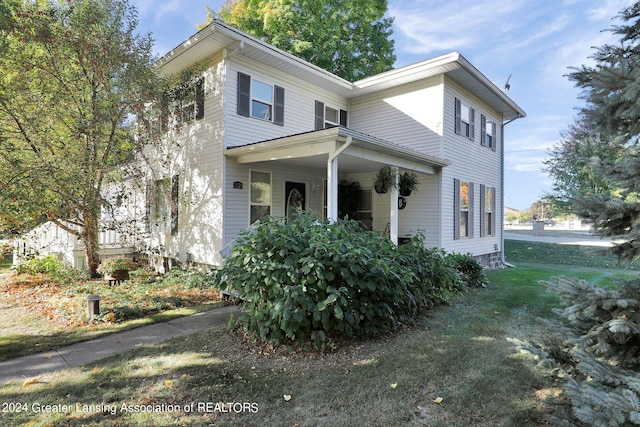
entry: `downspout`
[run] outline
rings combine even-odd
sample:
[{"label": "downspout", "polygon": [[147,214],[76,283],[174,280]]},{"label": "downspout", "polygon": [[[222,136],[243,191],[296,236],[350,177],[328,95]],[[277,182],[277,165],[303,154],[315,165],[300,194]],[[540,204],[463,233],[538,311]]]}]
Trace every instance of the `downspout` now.
[{"label": "downspout", "polygon": [[344,144],[334,152],[329,153],[327,165],[327,178],[328,196],[327,200],[328,204],[328,209],[327,216],[331,223],[337,220],[338,206],[337,207],[338,179],[337,181],[338,176],[337,157],[347,149],[352,143],[352,136],[347,136]]},{"label": "downspout", "polygon": [[505,139],[504,134],[504,130],[505,126],[521,117],[519,113],[516,117],[506,122],[501,124],[501,190],[501,204],[503,209],[502,222],[502,226],[500,231],[501,235],[501,261],[502,265],[509,267],[513,267],[513,265],[506,262],[505,257],[504,234],[504,224],[505,194],[504,190],[505,186],[504,171],[504,141]]}]

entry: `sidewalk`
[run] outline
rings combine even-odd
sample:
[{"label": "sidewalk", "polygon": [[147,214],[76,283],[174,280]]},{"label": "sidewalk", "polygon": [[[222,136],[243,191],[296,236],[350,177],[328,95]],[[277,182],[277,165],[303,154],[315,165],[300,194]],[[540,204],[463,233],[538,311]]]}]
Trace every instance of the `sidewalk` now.
[{"label": "sidewalk", "polygon": [[614,245],[614,241],[605,238],[601,239],[596,237],[586,236],[584,238],[574,237],[563,237],[541,236],[534,236],[532,233],[528,234],[510,233],[506,230],[504,233],[504,239],[511,240],[538,242],[551,243],[567,245],[594,246],[601,247],[611,247]]},{"label": "sidewalk", "polygon": [[189,316],[108,335],[95,340],[78,343],[59,349],[0,362],[0,387],[9,381],[22,381],[36,377],[45,373],[81,366],[106,357],[121,353],[138,346],[158,343],[172,338],[190,334],[217,326],[227,324],[230,315],[238,312],[238,306],[226,306]]}]

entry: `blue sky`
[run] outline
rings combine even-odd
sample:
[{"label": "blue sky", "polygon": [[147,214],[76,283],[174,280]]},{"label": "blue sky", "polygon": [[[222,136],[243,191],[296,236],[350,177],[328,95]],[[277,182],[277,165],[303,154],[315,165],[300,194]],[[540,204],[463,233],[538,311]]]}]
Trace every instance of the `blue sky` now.
[{"label": "blue sky", "polygon": [[[574,119],[577,108],[582,105],[578,91],[565,76],[572,67],[593,63],[588,57],[593,53],[592,47],[614,42],[618,39],[605,30],[611,27],[614,18],[623,7],[633,4],[633,0],[514,0],[388,0],[389,15],[395,17],[393,38],[395,42],[396,66],[401,66],[457,50],[500,88],[511,74],[509,96],[527,112],[527,117],[511,123],[505,128],[505,205],[518,209],[526,209],[551,188],[551,180],[542,170],[542,162],[547,156],[547,150],[560,140],[560,135]],[[217,12],[225,0],[130,0],[139,12],[139,31],[153,33],[157,54],[162,55],[196,32],[196,26],[206,20],[206,5]]]}]

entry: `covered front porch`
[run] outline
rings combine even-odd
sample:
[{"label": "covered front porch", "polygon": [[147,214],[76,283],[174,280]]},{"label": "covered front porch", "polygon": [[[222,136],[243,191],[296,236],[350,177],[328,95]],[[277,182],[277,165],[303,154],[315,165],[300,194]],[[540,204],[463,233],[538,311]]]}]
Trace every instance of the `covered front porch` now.
[{"label": "covered front porch", "polygon": [[[281,199],[277,209],[272,209],[269,213],[289,215],[298,207],[321,206],[324,215],[333,222],[346,213],[353,218],[353,214],[345,210],[350,198],[344,188],[355,182],[362,194],[358,201],[350,200],[357,205],[355,218],[360,220],[370,229],[388,235],[395,244],[402,236],[425,228],[426,221],[435,224],[439,214],[440,192],[439,171],[450,163],[445,160],[342,127],[334,127],[226,149],[225,155],[236,164],[259,170],[282,170],[273,184],[277,188],[282,186],[282,191],[274,191],[274,198]],[[376,173],[384,166],[390,166],[393,174],[397,176],[404,171],[412,171],[418,175],[420,182],[419,191],[406,199],[399,196],[397,188],[389,188],[387,194],[380,195],[374,192],[373,187]],[[289,177],[300,176],[301,171],[315,177],[322,176],[321,183],[314,179],[306,185]],[[293,171],[287,176],[287,170]]]}]

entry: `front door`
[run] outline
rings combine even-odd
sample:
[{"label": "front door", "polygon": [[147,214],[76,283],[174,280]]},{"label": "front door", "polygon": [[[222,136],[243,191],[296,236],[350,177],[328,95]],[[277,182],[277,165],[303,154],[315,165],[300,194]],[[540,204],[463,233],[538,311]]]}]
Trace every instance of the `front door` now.
[{"label": "front door", "polygon": [[299,210],[306,210],[306,184],[286,181],[285,184],[285,216],[288,218],[295,218]]}]

